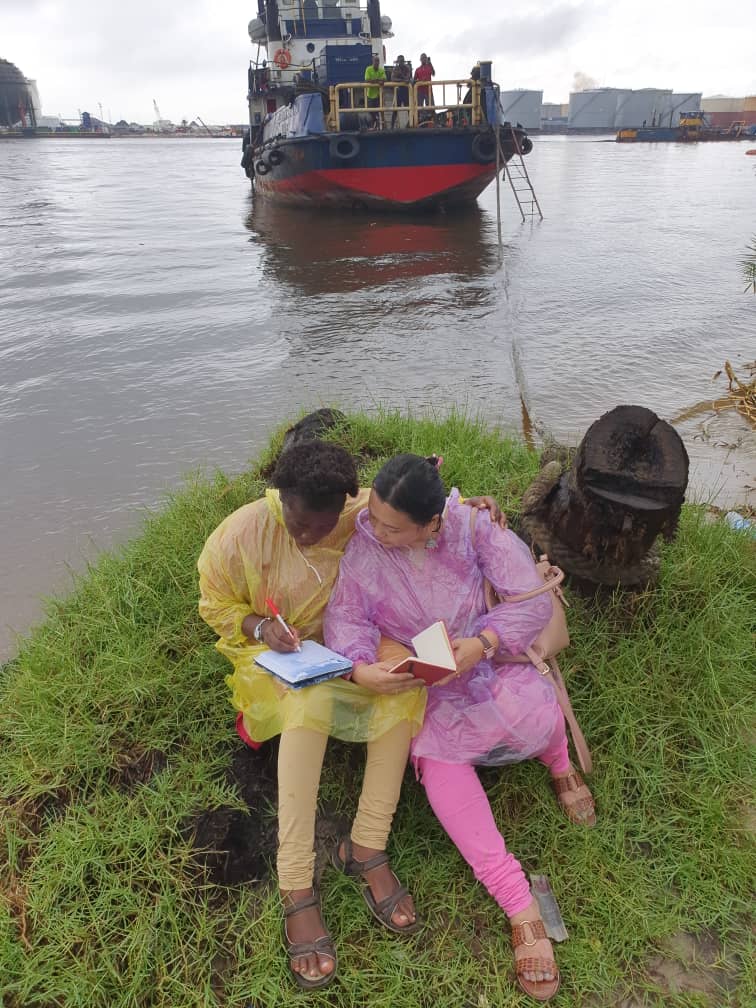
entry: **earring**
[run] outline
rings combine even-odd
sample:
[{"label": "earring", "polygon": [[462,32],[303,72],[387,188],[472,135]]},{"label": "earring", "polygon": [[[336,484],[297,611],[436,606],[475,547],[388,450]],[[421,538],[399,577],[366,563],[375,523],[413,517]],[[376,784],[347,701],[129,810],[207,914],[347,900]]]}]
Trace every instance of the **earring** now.
[{"label": "earring", "polygon": [[438,548],[438,543],[436,539],[429,537],[426,541],[425,545],[425,549],[430,550],[434,550]]}]

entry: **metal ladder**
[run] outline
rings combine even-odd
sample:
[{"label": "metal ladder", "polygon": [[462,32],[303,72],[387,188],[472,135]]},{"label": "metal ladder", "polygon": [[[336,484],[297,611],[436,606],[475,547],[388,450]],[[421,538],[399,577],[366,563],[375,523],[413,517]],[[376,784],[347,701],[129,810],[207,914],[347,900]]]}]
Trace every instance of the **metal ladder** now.
[{"label": "metal ladder", "polygon": [[[537,215],[543,221],[543,215],[525,164],[517,136],[513,127],[510,124],[511,137],[515,153],[510,160],[504,162],[504,172],[512,190],[524,223],[528,216],[532,219]],[[500,136],[497,142],[501,143]]]}]

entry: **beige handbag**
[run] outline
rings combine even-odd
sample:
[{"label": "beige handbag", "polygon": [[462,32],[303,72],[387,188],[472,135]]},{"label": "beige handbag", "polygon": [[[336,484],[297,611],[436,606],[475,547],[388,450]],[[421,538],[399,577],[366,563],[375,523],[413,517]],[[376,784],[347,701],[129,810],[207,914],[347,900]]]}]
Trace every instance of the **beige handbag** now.
[{"label": "beige handbag", "polygon": [[[523,654],[514,656],[507,653],[501,653],[507,662],[530,663],[544,676],[550,680],[554,688],[557,700],[567,722],[581,769],[588,775],[592,770],[592,757],[574,713],[556,656],[562,650],[568,646],[570,641],[567,627],[565,607],[567,603],[560,587],[565,575],[561,569],[552,565],[544,554],[536,563],[536,568],[543,581],[542,585],[528,592],[515,595],[499,596],[488,579],[484,579],[486,604],[489,611],[499,604],[522,602],[547,592],[551,593],[552,615],[547,624]],[[472,509],[471,519],[471,541],[474,546],[477,509]]]}]

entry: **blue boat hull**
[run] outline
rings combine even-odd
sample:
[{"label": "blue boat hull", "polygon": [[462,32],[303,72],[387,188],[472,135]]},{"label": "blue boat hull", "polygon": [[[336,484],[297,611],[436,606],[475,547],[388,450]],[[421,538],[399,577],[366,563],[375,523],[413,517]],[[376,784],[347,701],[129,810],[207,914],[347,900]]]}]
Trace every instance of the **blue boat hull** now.
[{"label": "blue boat hull", "polygon": [[[474,201],[496,175],[496,141],[492,129],[428,127],[402,130],[345,132],[284,139],[256,150],[249,147],[242,162],[259,195],[276,202],[290,205],[366,207],[397,210],[419,210],[456,206]],[[501,129],[502,154],[500,166],[515,154],[512,130]],[[530,141],[518,127],[514,132],[524,154],[531,149]]]}]

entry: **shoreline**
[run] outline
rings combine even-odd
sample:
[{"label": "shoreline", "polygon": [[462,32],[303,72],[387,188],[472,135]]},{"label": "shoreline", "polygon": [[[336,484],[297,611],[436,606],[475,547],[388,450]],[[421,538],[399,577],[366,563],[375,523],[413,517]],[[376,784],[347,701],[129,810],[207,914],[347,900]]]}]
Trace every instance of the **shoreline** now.
[{"label": "shoreline", "polygon": [[[231,670],[197,613],[196,558],[207,536],[228,513],[261,494],[284,434],[281,428],[244,474],[190,480],[146,520],[142,531],[123,547],[100,555],[68,596],[50,601],[47,618],[0,669],[0,766],[6,803],[0,831],[10,855],[0,879],[9,914],[0,941],[0,967],[8,993],[25,1001],[174,1007],[201,991],[206,1008],[245,1001],[294,1008],[301,1003],[280,948],[280,909],[270,865],[275,839],[275,744],[250,755],[236,741],[225,675]],[[527,872],[547,873],[571,937],[556,949],[568,1003],[609,1006],[635,993],[656,1008],[679,996],[711,997],[710,1005],[748,1001],[747,944],[752,865],[742,834],[753,830],[746,745],[755,578],[753,544],[720,521],[707,522],[702,506],[685,504],[676,540],[662,547],[661,582],[644,593],[592,600],[570,595],[569,623],[572,642],[562,662],[572,700],[594,756],[599,825],[589,834],[567,825],[548,794],[543,769],[533,762],[483,774],[493,806]],[[407,774],[390,844],[429,925],[412,949],[412,964],[397,963],[395,938],[370,924],[350,882],[327,872],[319,880],[347,982],[328,991],[333,1008],[371,1003],[377,979],[386,1003],[425,1008],[430,983],[438,1006],[516,998],[505,918],[472,877],[433,817],[421,788]],[[538,469],[538,457],[522,443],[457,414],[443,420],[351,413],[335,437],[356,456],[365,486],[385,458],[402,449],[428,455],[444,446],[444,482],[467,493],[492,492],[516,524],[519,500]],[[317,830],[320,852],[347,823],[357,798],[361,747],[330,745]]]}]

